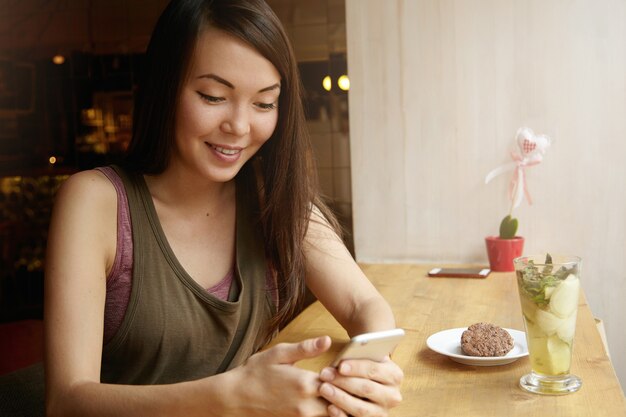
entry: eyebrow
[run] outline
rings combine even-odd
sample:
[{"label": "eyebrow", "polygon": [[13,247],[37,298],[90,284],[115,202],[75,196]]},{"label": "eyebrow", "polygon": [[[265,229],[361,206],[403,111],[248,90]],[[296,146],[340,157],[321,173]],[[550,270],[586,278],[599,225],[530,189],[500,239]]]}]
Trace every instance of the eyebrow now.
[{"label": "eyebrow", "polygon": [[[212,79],[234,90],[235,86],[230,82],[217,75],[210,73],[212,74],[207,74],[201,75],[197,78],[203,78]],[[277,83],[270,86],[263,88],[258,91],[260,93],[273,90],[276,89],[280,89],[280,85],[281,84]]]}]

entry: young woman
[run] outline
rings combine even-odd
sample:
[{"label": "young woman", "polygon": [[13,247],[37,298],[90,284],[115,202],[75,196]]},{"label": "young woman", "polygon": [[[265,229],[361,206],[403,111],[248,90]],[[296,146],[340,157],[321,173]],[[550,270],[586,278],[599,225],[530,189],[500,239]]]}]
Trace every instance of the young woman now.
[{"label": "young woman", "polygon": [[46,270],[46,408],[49,416],[383,416],[400,401],[401,370],[389,359],[380,363],[363,360],[348,361],[338,370],[326,368],[320,374],[293,367],[295,361],[321,354],[331,346],[327,336],[259,351],[277,330],[298,312],[306,285],[351,335],[395,327],[391,309],[359,269],[337,235],[335,219],[318,196],[300,96],[301,90],[292,49],[276,16],[262,0],[173,0],[158,21],[147,52],[146,71],[136,99],[134,133],[124,165],[81,172],[69,178],[58,194],[50,230]]}]

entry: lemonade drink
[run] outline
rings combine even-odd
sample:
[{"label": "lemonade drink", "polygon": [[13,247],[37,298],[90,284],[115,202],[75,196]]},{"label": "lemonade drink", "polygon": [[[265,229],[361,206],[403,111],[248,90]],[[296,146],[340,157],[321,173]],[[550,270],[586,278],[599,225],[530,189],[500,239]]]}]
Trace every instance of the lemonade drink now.
[{"label": "lemonade drink", "polygon": [[517,279],[520,299],[525,326],[532,372],[520,380],[522,387],[534,392],[553,394],[560,394],[576,391],[580,386],[580,379],[570,374],[570,370],[580,286],[580,259],[571,257],[566,259],[560,258],[554,259],[549,255],[544,258],[530,257],[523,257],[515,260]]}]

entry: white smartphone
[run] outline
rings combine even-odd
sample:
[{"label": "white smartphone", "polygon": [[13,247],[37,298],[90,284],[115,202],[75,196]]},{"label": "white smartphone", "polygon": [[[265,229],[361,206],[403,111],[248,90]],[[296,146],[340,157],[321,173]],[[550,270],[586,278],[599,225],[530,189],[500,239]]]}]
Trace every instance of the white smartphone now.
[{"label": "white smartphone", "polygon": [[390,330],[361,334],[353,337],[349,342],[337,355],[331,365],[333,367],[337,367],[342,360],[349,359],[369,359],[375,361],[381,361],[392,352],[399,342],[404,337],[405,333],[403,329],[398,328]]}]

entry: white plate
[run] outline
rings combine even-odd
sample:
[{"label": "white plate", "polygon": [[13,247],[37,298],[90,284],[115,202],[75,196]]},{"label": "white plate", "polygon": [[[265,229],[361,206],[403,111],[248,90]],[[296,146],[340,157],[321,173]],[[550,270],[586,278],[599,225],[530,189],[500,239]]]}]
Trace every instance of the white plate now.
[{"label": "white plate", "polygon": [[515,361],[520,358],[528,355],[528,350],[525,333],[519,330],[505,329],[514,339],[514,347],[505,356],[499,357],[482,357],[470,356],[463,353],[461,346],[461,335],[468,328],[455,328],[441,331],[430,336],[427,340],[427,345],[431,350],[449,357],[454,361],[467,365],[484,366],[492,366],[508,364]]}]

